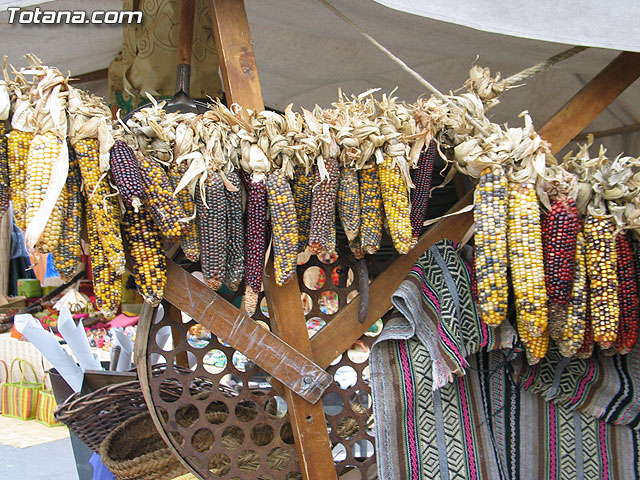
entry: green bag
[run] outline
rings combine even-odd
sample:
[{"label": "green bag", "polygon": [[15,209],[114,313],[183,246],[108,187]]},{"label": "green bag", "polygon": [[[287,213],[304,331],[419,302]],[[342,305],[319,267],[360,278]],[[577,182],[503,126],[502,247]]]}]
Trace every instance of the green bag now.
[{"label": "green bag", "polygon": [[52,389],[46,389],[45,380],[48,371],[43,378],[42,389],[39,393],[38,396],[36,412],[36,421],[50,427],[60,426],[64,423],[58,422],[54,419],[54,410],[56,409],[57,405]]},{"label": "green bag", "polygon": [[[22,359],[17,358],[12,361],[9,371],[9,381],[13,377],[13,368],[17,361],[20,369],[21,377],[19,382],[14,382],[8,381],[0,386],[1,400],[1,414],[4,416],[28,420],[35,418],[39,394],[43,388],[43,384],[37,381],[37,376],[33,367],[30,363]],[[25,375],[24,365],[30,367],[36,382],[30,382],[26,380]]]}]

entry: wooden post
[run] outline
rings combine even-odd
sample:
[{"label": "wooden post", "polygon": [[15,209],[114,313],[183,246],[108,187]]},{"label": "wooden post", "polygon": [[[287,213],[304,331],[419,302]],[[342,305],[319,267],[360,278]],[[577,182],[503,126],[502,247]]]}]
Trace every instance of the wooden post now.
[{"label": "wooden post", "polygon": [[[244,108],[262,111],[264,107],[246,13],[243,0],[211,0],[212,21],[226,95],[227,104],[236,103]],[[298,454],[299,463],[303,479],[329,480],[338,478],[333,461],[322,403],[311,404],[287,388],[285,392],[289,414]],[[301,295],[296,275],[288,284],[280,287],[275,284],[272,263],[270,261],[265,274],[265,290],[270,311],[270,318],[281,339],[300,352],[311,353],[311,346],[306,327],[306,322],[301,301]],[[308,380],[310,385],[314,382],[313,378],[307,377],[306,372],[300,372],[303,383]]]}]

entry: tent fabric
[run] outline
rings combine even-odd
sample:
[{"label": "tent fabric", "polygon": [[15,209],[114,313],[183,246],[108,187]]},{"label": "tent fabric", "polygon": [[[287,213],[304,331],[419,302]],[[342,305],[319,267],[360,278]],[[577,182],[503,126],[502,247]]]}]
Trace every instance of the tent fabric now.
[{"label": "tent fabric", "polygon": [[574,0],[538,0],[534,2],[500,0],[458,0],[454,10],[450,1],[446,0],[374,0],[377,2],[391,8],[405,12],[489,32],[498,33],[518,37],[569,44],[640,52],[640,32],[637,28],[637,19],[640,15],[640,3],[635,0],[619,0],[613,2]]},{"label": "tent fabric", "polygon": [[[245,0],[264,101],[268,106],[282,109],[289,103],[310,107],[316,104],[327,106],[337,98],[338,87],[350,95],[376,87],[387,93],[397,87],[396,96],[411,103],[419,96],[427,94],[423,87],[319,2],[286,0]],[[330,0],[333,4],[443,92],[459,88],[468,77],[469,68],[476,63],[508,76],[569,48],[566,44],[522,38],[483,31],[389,8],[373,0]],[[59,26],[7,25],[8,14],[4,11],[0,16],[0,35],[3,40],[3,51],[14,65],[22,64],[21,56],[29,51],[35,53],[48,63],[78,74],[106,68],[120,50],[122,43],[122,27],[101,25]],[[559,108],[618,54],[618,50],[592,48],[526,81],[524,86],[506,92],[501,98],[502,103],[489,113],[495,123],[509,122],[511,126],[522,125],[517,115],[526,108],[539,128]],[[640,123],[640,82],[636,82],[603,112],[586,130],[591,131],[606,130]],[[87,11],[99,9],[121,8],[122,0],[56,0],[41,7],[49,9],[71,9],[83,7]],[[634,133],[603,138],[603,142],[613,157],[622,152],[639,155],[640,135]],[[619,28],[631,38],[638,35],[635,29],[622,29],[615,22],[615,12],[624,11],[616,5],[605,18],[612,28]],[[588,35],[595,22],[585,6],[579,12],[579,23]],[[463,7],[456,3],[455,10],[458,14]]]}]

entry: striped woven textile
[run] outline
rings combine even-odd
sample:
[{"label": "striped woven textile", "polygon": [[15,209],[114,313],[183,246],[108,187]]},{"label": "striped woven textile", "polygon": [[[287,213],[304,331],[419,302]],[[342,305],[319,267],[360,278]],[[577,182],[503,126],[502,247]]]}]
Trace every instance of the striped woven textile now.
[{"label": "striped woven textile", "polygon": [[541,395],[557,404],[595,416],[613,424],[627,425],[633,428],[640,428],[640,344],[637,344],[629,354],[608,356],[598,353],[586,360],[563,358],[556,348],[551,348],[548,354],[538,365],[529,366],[524,363],[516,367],[518,371],[516,376],[524,389]]}]

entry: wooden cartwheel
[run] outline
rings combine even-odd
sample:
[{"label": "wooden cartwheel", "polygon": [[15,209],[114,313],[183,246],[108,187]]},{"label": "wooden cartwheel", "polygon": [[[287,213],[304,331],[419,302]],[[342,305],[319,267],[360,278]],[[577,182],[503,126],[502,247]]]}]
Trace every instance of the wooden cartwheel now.
[{"label": "wooden cartwheel", "polygon": [[[391,296],[420,255],[443,237],[460,242],[473,223],[471,212],[441,219],[421,236],[416,246],[408,254],[392,258],[384,265],[369,265],[369,299],[366,317],[359,313],[358,270],[348,254],[325,262],[313,257],[298,267],[299,276],[284,286],[274,284],[272,263],[266,265],[264,278],[265,294],[260,300],[261,309],[250,319],[232,304],[237,295],[222,296],[207,287],[186,270],[195,267],[168,259],[168,283],[161,309],[142,308],[136,344],[136,359],[141,386],[153,420],[164,440],[197,478],[258,479],[377,479],[370,388],[367,381],[368,361],[365,356],[375,339],[367,333],[391,307]],[[264,108],[243,0],[211,0],[212,21],[227,101],[261,112]],[[557,153],[640,75],[640,55],[624,51],[567,103],[539,131]],[[199,323],[213,333],[208,340],[198,342],[187,336],[190,329]],[[169,386],[182,392],[175,401],[160,394],[160,386]],[[451,209],[452,213],[472,203],[472,194],[465,194]],[[307,321],[327,324],[310,339],[308,335]],[[167,364],[162,374],[152,377],[152,359]],[[174,342],[164,342],[170,332]]]}]

